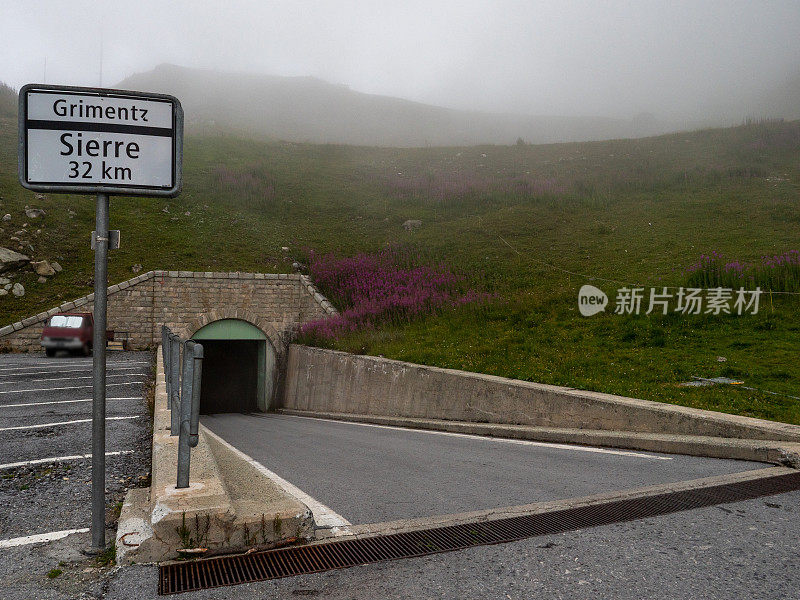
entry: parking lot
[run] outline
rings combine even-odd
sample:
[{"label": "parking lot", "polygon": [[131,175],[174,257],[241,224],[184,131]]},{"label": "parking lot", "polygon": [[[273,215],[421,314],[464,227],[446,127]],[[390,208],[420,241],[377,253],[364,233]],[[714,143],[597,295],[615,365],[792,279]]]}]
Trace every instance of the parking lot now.
[{"label": "parking lot", "polygon": [[[36,354],[0,355],[0,506],[0,554],[9,548],[84,533],[90,526],[92,377],[92,358],[61,355],[51,358]],[[150,416],[144,394],[151,376],[151,354],[147,352],[108,352],[107,376],[106,464],[107,520],[110,526],[116,518],[117,507],[127,489],[146,484],[149,476]]]}]

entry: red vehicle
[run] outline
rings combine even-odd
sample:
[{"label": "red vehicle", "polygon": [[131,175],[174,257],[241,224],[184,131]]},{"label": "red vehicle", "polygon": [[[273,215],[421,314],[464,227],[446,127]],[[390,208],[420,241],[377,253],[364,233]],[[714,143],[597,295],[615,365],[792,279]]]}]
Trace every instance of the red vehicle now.
[{"label": "red vehicle", "polygon": [[[41,343],[48,357],[53,357],[58,350],[64,350],[72,352],[79,352],[86,356],[91,355],[94,330],[93,314],[85,312],[67,312],[54,315],[49,319],[42,332]],[[113,331],[107,331],[107,339],[113,340]]]}]

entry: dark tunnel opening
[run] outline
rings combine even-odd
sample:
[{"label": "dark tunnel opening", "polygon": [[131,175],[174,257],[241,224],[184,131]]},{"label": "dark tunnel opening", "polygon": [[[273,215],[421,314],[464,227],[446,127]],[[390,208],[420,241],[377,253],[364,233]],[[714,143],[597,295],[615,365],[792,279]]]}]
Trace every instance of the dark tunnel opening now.
[{"label": "dark tunnel opening", "polygon": [[214,340],[202,339],[204,352],[203,369],[202,373],[200,410],[201,414],[240,412],[252,412],[258,409],[258,369],[259,345],[264,343],[256,340]]}]

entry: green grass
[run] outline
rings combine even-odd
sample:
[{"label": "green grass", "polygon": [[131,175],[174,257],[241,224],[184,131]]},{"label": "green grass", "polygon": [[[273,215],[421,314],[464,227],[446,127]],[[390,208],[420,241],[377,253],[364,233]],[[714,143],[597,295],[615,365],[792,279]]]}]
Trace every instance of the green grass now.
[{"label": "green grass", "polygon": [[[352,334],[332,344],[336,348],[422,363],[607,392],[800,424],[800,387],[797,355],[800,305],[795,297],[764,298],[756,316],[579,316],[576,292],[591,276],[655,286],[687,284],[682,270],[712,249],[740,261],[797,248],[800,223],[800,122],[759,124],[642,139],[540,146],[399,149],[256,142],[226,136],[186,138],[184,193],[174,200],[113,197],[110,226],[122,230],[122,249],[110,252],[110,281],[132,277],[131,266],[139,262],[145,269],[226,270],[288,272],[294,259],[303,262],[306,248],[345,255],[379,249],[388,243],[409,244],[467,274],[472,285],[501,297],[490,305],[449,310],[424,320]],[[0,212],[14,215],[13,224],[1,223],[0,244],[12,247],[7,239],[22,227],[24,205],[46,208],[49,214],[27,226],[43,232],[32,236],[36,258],[57,258],[65,270],[43,285],[30,273],[21,278],[28,292],[24,298],[0,297],[0,325],[30,315],[91,291],[92,267],[89,234],[93,227],[94,203],[92,197],[51,195],[40,201],[16,182],[16,123],[0,119]],[[733,387],[687,388],[677,386],[693,376],[729,375],[742,379],[747,386],[781,394],[775,395]],[[593,280],[613,300],[618,284]],[[421,219],[422,227],[410,233],[401,227],[406,219]],[[524,181],[554,184],[520,193]],[[451,181],[471,183],[448,188]]]}]

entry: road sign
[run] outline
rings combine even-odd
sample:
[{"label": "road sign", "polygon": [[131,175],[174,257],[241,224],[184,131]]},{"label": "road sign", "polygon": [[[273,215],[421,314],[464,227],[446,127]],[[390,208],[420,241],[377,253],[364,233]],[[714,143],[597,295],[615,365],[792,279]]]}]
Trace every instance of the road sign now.
[{"label": "road sign", "polygon": [[183,114],[179,100],[171,96],[119,90],[29,84],[22,87],[19,96],[19,179],[22,186],[35,191],[87,194],[96,193],[96,222],[92,240],[95,253],[94,290],[92,457],[92,503],[91,552],[99,554],[105,547],[105,436],[106,386],[107,260],[109,248],[119,247],[119,231],[115,236],[109,232],[109,194],[120,194],[134,196],[176,196],[181,191]]},{"label": "road sign", "polygon": [[139,196],[176,196],[181,186],[183,114],[180,102],[173,96],[117,90],[28,84],[19,91],[19,178],[23,187],[37,191],[68,193],[100,193]]}]

